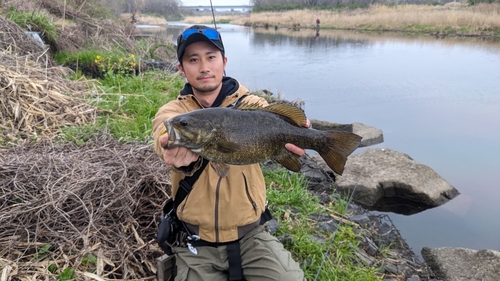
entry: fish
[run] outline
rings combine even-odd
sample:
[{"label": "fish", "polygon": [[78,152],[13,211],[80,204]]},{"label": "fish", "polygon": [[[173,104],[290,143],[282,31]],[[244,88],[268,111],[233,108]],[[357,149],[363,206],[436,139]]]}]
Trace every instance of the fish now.
[{"label": "fish", "polygon": [[323,158],[328,166],[337,174],[341,175],[348,157],[359,145],[361,137],[353,133],[333,130],[329,131],[324,131],[306,128],[307,118],[304,111],[297,106],[285,103],[278,103],[265,106],[243,102],[236,106],[228,108],[204,108],[178,115],[164,122],[168,135],[168,141],[164,148],[168,149],[180,146],[185,147],[202,157],[210,161],[211,165],[220,177],[226,177],[231,165],[245,165],[264,162],[268,160],[274,160],[289,170],[295,172],[299,172],[301,168],[300,157],[285,148],[285,143],[291,143],[303,149],[314,150]]}]

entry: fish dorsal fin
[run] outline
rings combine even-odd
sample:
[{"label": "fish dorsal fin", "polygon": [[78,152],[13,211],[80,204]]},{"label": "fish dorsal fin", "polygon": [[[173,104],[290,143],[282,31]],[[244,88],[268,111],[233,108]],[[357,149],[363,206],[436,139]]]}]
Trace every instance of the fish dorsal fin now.
[{"label": "fish dorsal fin", "polygon": [[301,127],[305,127],[306,126],[307,118],[303,110],[298,107],[292,105],[286,104],[273,104],[263,108],[263,110],[267,111],[286,117],[292,121],[292,122]]},{"label": "fish dorsal fin", "polygon": [[260,110],[264,108],[264,106],[256,102],[251,103],[251,102],[242,101],[241,103],[237,104],[234,108],[234,109],[243,110]]},{"label": "fish dorsal fin", "polygon": [[304,127],[306,126],[307,118],[303,110],[293,105],[282,103],[272,104],[264,107],[260,104],[256,103],[249,103],[243,102],[233,108],[239,110],[261,110],[270,112],[287,118],[293,123],[299,126]]}]

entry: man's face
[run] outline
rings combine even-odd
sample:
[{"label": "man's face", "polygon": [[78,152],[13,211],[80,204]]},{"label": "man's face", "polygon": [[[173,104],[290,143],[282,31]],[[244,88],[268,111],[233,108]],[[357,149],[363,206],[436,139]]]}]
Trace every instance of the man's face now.
[{"label": "man's face", "polygon": [[191,43],[186,49],[182,59],[182,64],[178,65],[179,70],[183,73],[192,87],[195,94],[206,94],[214,92],[218,93],[222,85],[221,84],[227,59],[222,57],[222,54],[218,48],[208,42],[200,41],[202,42]]}]

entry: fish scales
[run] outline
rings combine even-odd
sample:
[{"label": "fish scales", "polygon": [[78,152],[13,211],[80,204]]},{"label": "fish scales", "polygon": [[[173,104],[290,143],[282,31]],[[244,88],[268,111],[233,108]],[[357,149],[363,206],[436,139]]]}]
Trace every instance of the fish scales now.
[{"label": "fish scales", "polygon": [[307,120],[302,110],[294,106],[285,104],[278,104],[266,107],[260,107],[253,105],[243,105],[236,108],[210,108],[197,110],[179,115],[165,122],[169,136],[167,147],[184,146],[203,157],[211,161],[213,166],[222,177],[227,173],[227,164],[240,165],[259,163],[269,159],[273,159],[292,171],[298,172],[300,168],[299,157],[285,148],[285,143],[291,143],[305,149],[316,150],[336,173],[341,174],[348,156],[359,146],[360,137],[352,133],[336,131],[321,131],[302,127]]}]

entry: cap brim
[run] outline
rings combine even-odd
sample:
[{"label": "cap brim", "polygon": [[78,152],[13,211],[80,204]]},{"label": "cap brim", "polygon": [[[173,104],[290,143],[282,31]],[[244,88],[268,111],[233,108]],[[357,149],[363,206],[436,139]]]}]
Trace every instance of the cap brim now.
[{"label": "cap brim", "polygon": [[196,33],[191,35],[186,40],[182,42],[182,46],[178,49],[177,53],[178,57],[178,60],[181,61],[182,57],[184,54],[187,47],[193,43],[200,42],[208,42],[212,44],[216,47],[223,53],[224,53],[224,48],[221,41],[219,40],[212,40],[205,36],[204,34],[200,33]]}]

